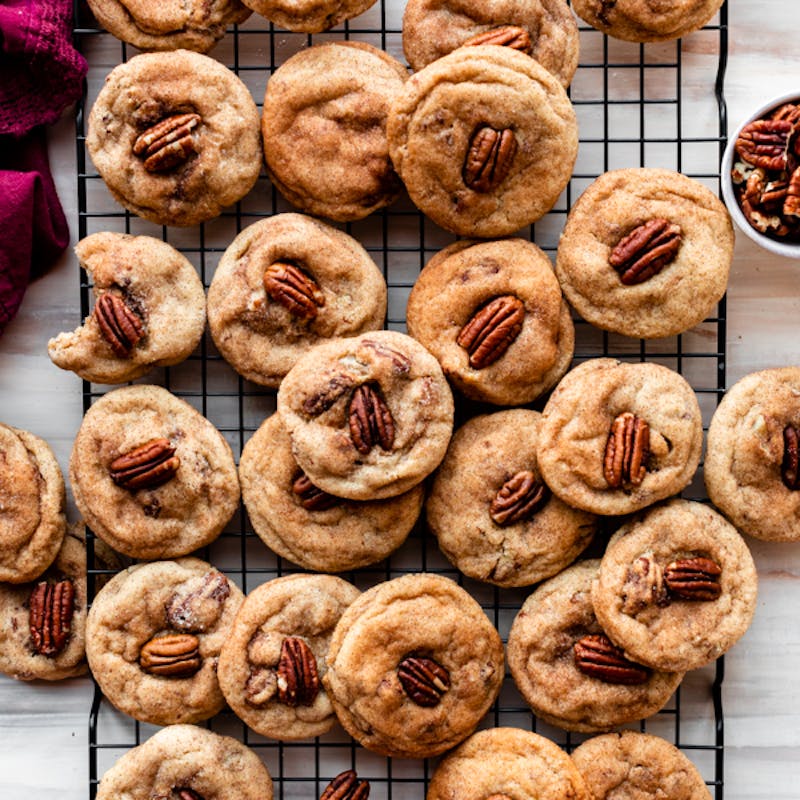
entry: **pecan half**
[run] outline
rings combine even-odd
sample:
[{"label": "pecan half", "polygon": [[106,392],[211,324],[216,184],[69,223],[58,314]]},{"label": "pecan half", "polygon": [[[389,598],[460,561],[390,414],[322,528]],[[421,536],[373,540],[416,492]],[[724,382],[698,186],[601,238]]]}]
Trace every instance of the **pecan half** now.
[{"label": "pecan half", "polygon": [[328,510],[340,502],[338,498],[320,489],[314,485],[304,472],[300,472],[302,473],[293,481],[292,490],[302,508],[312,511]]},{"label": "pecan half", "polygon": [[621,282],[625,285],[635,285],[644,282],[660,272],[663,268],[674,260],[681,245],[682,231],[679,225],[663,218],[655,218],[637,227],[616,244],[609,257],[609,263],[620,275]]},{"label": "pecan half", "polygon": [[603,468],[603,473],[609,487],[615,489],[628,485],[637,486],[641,484],[647,471],[646,462],[649,455],[649,427],[646,421],[629,412],[624,412],[614,419],[605,450]]},{"label": "pecan half", "polygon": [[780,120],[786,120],[794,124],[800,123],[800,106],[791,103],[787,103],[775,110],[771,115],[771,119]]},{"label": "pecan half", "polygon": [[462,176],[465,184],[475,192],[484,193],[492,191],[499,186],[508,175],[518,147],[514,132],[509,128],[497,130],[487,125],[477,128],[470,141],[464,163]]},{"label": "pecan half", "polygon": [[634,685],[644,683],[649,677],[649,670],[642,666],[628,660],[620,649],[613,645],[609,639],[603,634],[593,634],[584,636],[573,645],[574,658],[576,667],[582,672],[587,675],[607,683]]},{"label": "pecan half", "polygon": [[784,428],[783,435],[784,449],[781,470],[782,481],[787,488],[791,490],[795,490],[800,489],[800,431],[792,425],[788,425]]},{"label": "pecan half", "polygon": [[436,707],[450,687],[450,681],[449,672],[434,660],[426,657],[409,655],[400,662],[397,669],[398,678],[407,696],[418,705],[425,707]]},{"label": "pecan half", "polygon": [[328,785],[321,795],[320,800],[368,800],[370,789],[370,784],[365,780],[358,781],[356,770],[347,770],[336,776]]},{"label": "pecan half", "polygon": [[386,402],[382,397],[377,384],[362,384],[355,391],[351,399],[348,412],[350,434],[353,443],[358,452],[368,454],[377,443],[384,451],[390,451],[393,446],[395,434],[394,420]]},{"label": "pecan half", "polygon": [[795,125],[787,119],[761,119],[750,123],[743,128],[738,137],[735,146],[741,158],[749,164],[769,170],[781,170],[786,169],[788,142]]},{"label": "pecan half", "polygon": [[664,580],[670,595],[676,598],[695,601],[709,601],[717,599],[721,593],[721,586],[719,582],[721,567],[713,560],[703,557],[695,557],[684,559],[679,559],[670,563],[664,570]]},{"label": "pecan half", "polygon": [[192,131],[196,128],[201,120],[200,115],[192,112],[167,116],[138,136],[133,145],[133,153],[145,159],[144,168],[150,172],[166,171],[188,160],[191,155],[197,151]]},{"label": "pecan half", "polygon": [[281,304],[294,315],[304,319],[312,319],[317,316],[319,308],[323,307],[325,303],[325,297],[316,281],[308,274],[293,264],[282,262],[275,262],[269,266],[265,272],[263,280],[266,293],[272,300]]},{"label": "pecan half", "polygon": [[194,674],[201,668],[202,660],[199,651],[199,640],[195,635],[185,633],[155,636],[143,645],[140,651],[139,662],[141,668],[147,673],[164,677],[186,678]]},{"label": "pecan half", "polygon": [[538,481],[531,471],[525,470],[517,473],[503,484],[492,501],[489,512],[492,519],[496,524],[502,527],[528,519],[545,503],[549,496],[549,491],[543,481]]},{"label": "pecan half", "polygon": [[456,343],[468,351],[470,367],[481,369],[492,364],[503,356],[522,330],[525,311],[523,302],[512,295],[506,295],[495,298],[475,312],[457,336]]},{"label": "pecan half", "polygon": [[800,166],[792,174],[789,180],[782,209],[785,216],[796,217],[800,217]]},{"label": "pecan half", "polygon": [[487,30],[472,36],[462,43],[463,46],[495,45],[508,47],[528,55],[532,54],[532,42],[528,31],[523,27],[508,25]]},{"label": "pecan half", "polygon": [[625,614],[634,615],[648,607],[654,605],[663,607],[669,603],[668,595],[664,580],[663,571],[653,558],[645,556],[639,556],[628,569],[621,594],[622,604],[621,608]]},{"label": "pecan half", "polygon": [[305,641],[297,637],[287,637],[282,644],[277,673],[278,700],[286,705],[294,707],[312,705],[319,692],[320,686],[316,659],[312,651]]},{"label": "pecan half", "polygon": [[112,479],[117,485],[132,491],[144,488],[153,488],[168,482],[175,474],[180,464],[180,458],[174,454],[176,448],[165,438],[158,438],[150,441],[120,456],[110,463],[108,470]]},{"label": "pecan half", "polygon": [[120,357],[127,357],[143,336],[143,324],[138,314],[128,306],[122,297],[112,292],[105,292],[97,298],[94,309],[94,316],[103,337],[109,344],[116,355]]},{"label": "pecan half", "polygon": [[765,209],[762,211],[755,206],[742,194],[739,199],[742,211],[751,226],[760,232],[768,235],[781,236],[785,236],[791,231],[785,223],[780,215],[776,213],[771,213]]},{"label": "pecan half", "polygon": [[68,578],[54,583],[40,582],[34,587],[29,600],[29,627],[33,649],[35,653],[49,657],[57,656],[65,647],[69,637],[74,607],[74,585]]}]

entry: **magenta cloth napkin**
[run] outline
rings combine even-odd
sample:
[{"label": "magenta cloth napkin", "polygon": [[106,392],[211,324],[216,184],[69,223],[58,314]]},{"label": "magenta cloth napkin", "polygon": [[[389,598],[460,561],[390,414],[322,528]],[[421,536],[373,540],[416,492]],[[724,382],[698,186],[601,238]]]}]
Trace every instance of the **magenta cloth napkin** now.
[{"label": "magenta cloth napkin", "polygon": [[50,172],[42,125],[56,122],[65,107],[79,98],[87,64],[71,43],[72,0],[0,0],[0,334],[16,313],[29,281],[45,272],[69,243],[69,232]]}]

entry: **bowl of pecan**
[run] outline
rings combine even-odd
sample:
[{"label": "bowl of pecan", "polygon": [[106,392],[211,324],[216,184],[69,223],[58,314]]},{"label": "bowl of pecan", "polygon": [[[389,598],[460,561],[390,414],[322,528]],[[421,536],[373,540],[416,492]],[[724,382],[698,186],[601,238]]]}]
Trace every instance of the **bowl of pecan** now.
[{"label": "bowl of pecan", "polygon": [[758,245],[776,254],[800,259],[800,97],[796,94],[779,96],[761,107],[743,123],[729,139],[722,161],[721,172],[722,195],[729,211],[740,229]]}]

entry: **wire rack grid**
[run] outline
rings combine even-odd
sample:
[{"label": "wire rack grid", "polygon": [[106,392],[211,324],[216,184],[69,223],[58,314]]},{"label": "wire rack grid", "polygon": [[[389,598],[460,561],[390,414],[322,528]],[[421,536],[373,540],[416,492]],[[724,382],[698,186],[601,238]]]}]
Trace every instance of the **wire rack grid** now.
[{"label": "wire rack grid", "polygon": [[[723,89],[727,52],[727,4],[708,26],[683,40],[643,46],[609,39],[590,27],[581,26],[581,59],[569,92],[579,120],[580,150],[571,182],[551,213],[523,233],[553,257],[571,202],[602,172],[621,167],[658,166],[680,171],[716,190],[727,125]],[[79,237],[105,230],[151,235],[169,242],[191,260],[207,288],[219,258],[238,232],[256,220],[291,209],[262,173],[252,193],[217,219],[190,229],[160,227],[132,216],[113,201],[85,151],[85,119],[107,73],[137,52],[100,29],[84,4],[76,0],[74,35],[89,64],[86,91],[76,115],[78,218]],[[207,723],[212,730],[234,736],[257,750],[273,776],[277,798],[316,799],[333,776],[350,767],[370,781],[373,800],[422,800],[435,762],[384,759],[357,746],[340,728],[310,742],[280,743],[257,736],[227,711]],[[330,40],[350,39],[369,42],[402,61],[402,0],[381,0],[361,17],[329,32],[312,36],[278,30],[257,15],[230,31],[210,54],[238,74],[260,105],[269,75],[298,49]],[[655,361],[683,373],[697,393],[706,427],[725,387],[725,299],[713,316],[689,332],[662,340],[641,341],[606,333],[576,318],[576,361],[606,355],[633,361]],[[275,394],[239,378],[221,358],[207,334],[198,351],[181,365],[153,372],[141,382],[158,383],[192,404],[221,430],[237,458],[246,441],[275,407]],[[403,331],[405,304],[412,284],[427,260],[455,238],[426,219],[404,195],[394,206],[343,228],[361,242],[383,270],[390,291],[387,327]],[[716,800],[723,800],[723,720],[721,690],[725,666],[721,658],[715,665],[690,673],[665,709],[634,728],[663,736],[678,745],[697,765]],[[454,578],[479,601],[505,641],[513,618],[531,589],[502,590],[465,578],[446,561],[421,525],[389,560],[344,576],[363,589],[406,572],[432,571]],[[267,551],[241,509],[217,541],[199,554],[229,575],[246,592],[269,579],[298,569]],[[124,753],[157,730],[115,711],[96,687],[89,722],[89,797],[93,800],[102,774]],[[509,725],[538,731],[570,751],[586,737],[554,729],[533,717],[507,674],[500,695],[481,727]],[[92,309],[91,285],[84,273],[79,294],[82,318]],[[83,382],[84,411],[109,388]],[[701,470],[683,495],[705,500]],[[89,569],[90,598],[103,570]],[[464,404],[458,409],[461,418],[486,409]],[[89,564],[93,563],[93,535],[89,532]]]}]

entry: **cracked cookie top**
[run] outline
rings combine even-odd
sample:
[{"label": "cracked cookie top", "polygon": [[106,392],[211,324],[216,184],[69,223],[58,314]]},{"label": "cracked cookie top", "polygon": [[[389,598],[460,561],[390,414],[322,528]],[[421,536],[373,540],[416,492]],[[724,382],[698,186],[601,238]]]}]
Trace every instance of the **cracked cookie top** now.
[{"label": "cracked cookie top", "polygon": [[315,33],[327,30],[366,11],[374,4],[377,0],[246,0],[245,4],[253,10],[277,25],[292,31]]}]

